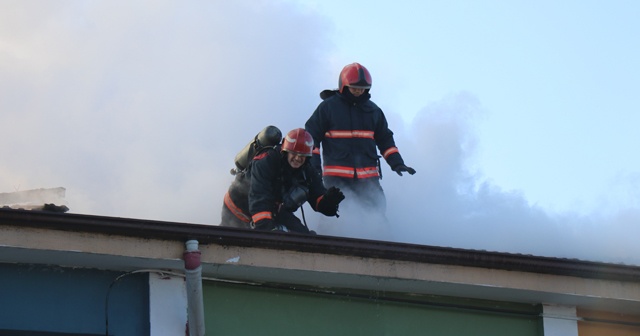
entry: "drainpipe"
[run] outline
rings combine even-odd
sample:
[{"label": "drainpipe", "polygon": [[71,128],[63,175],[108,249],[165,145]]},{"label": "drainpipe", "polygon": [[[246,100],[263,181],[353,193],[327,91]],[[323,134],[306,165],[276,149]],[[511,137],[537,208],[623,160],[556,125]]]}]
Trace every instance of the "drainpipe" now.
[{"label": "drainpipe", "polygon": [[186,250],[183,255],[185,266],[186,279],[187,301],[188,308],[187,313],[188,328],[189,336],[205,336],[204,310],[203,305],[202,276],[201,257],[201,253],[198,249],[198,240],[190,240],[186,242]]}]

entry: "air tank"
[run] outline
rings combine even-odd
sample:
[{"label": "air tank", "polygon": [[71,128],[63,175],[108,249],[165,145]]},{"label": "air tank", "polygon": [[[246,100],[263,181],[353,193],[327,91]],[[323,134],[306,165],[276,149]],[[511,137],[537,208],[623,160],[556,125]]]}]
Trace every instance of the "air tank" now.
[{"label": "air tank", "polygon": [[232,169],[231,173],[234,174],[245,169],[259,150],[268,147],[272,147],[279,144],[282,139],[282,133],[276,126],[267,126],[255,136],[253,140],[250,142],[236,155],[235,160],[236,169]]}]

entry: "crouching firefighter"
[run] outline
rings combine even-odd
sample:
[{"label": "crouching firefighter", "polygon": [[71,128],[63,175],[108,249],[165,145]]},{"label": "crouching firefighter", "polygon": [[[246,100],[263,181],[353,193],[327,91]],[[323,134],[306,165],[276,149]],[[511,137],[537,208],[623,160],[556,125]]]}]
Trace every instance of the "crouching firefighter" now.
[{"label": "crouching firefighter", "polygon": [[293,213],[306,202],[316,211],[328,216],[338,216],[338,205],[345,197],[341,191],[335,187],[325,188],[321,177],[309,163],[307,159],[311,157],[314,144],[312,136],[302,128],[291,130],[280,144],[254,157],[252,164],[249,197],[249,209],[254,228],[258,230],[285,231],[304,233],[314,233]]}]

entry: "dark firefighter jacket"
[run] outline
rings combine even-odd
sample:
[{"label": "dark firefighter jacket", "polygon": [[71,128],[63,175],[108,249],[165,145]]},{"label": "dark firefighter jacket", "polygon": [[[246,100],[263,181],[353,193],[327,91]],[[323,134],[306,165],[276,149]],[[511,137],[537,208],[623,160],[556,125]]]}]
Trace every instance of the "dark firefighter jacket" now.
[{"label": "dark firefighter jacket", "polygon": [[306,201],[310,204],[314,211],[318,211],[317,206],[326,191],[321,178],[307,160],[300,168],[294,169],[288,164],[286,152],[280,152],[280,145],[255,157],[251,169],[251,183],[249,195],[249,208],[253,221],[257,225],[260,220],[267,219],[275,219],[279,211],[287,211],[294,212],[298,209],[284,209],[283,201],[294,188],[302,187],[308,190]]},{"label": "dark firefighter jacket", "polygon": [[248,226],[251,220],[249,211],[248,198],[250,183],[250,165],[243,171],[241,171],[236,174],[235,178],[224,197],[224,204],[229,211],[242,223],[244,223]]},{"label": "dark firefighter jacket", "polygon": [[324,90],[321,94],[323,100],[316,109],[305,125],[306,130],[313,136],[315,146],[311,162],[317,171],[322,171],[320,165],[320,146],[322,146],[322,163],[324,167],[323,175],[357,179],[379,177],[378,165],[379,159],[377,148],[392,169],[404,162],[395,144],[392,131],[388,128],[388,124],[384,112],[374,103],[369,98],[368,90],[361,99],[355,101],[337,91]]}]

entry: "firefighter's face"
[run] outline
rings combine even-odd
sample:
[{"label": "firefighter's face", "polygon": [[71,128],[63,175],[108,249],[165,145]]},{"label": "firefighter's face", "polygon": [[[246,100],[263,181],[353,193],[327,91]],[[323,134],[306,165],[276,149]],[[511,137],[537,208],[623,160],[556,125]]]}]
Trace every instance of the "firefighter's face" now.
[{"label": "firefighter's face", "polygon": [[288,161],[291,167],[295,169],[299,168],[305,163],[306,157],[289,152],[287,152],[287,155]]},{"label": "firefighter's face", "polygon": [[348,87],[349,90],[353,96],[357,97],[361,95],[365,92],[366,89],[360,88]]}]

